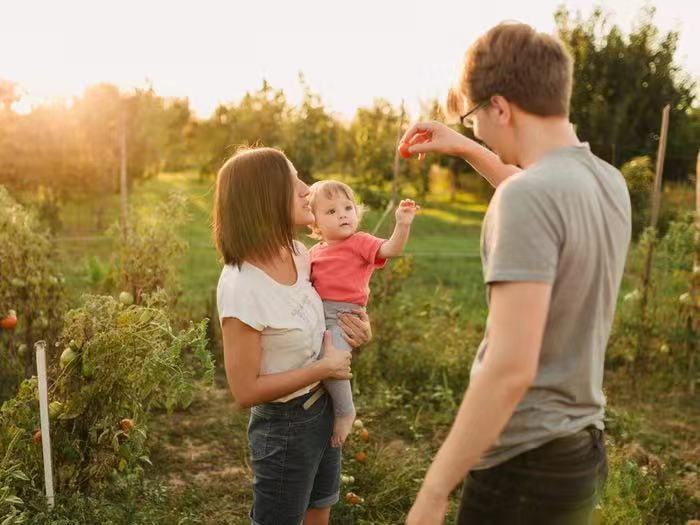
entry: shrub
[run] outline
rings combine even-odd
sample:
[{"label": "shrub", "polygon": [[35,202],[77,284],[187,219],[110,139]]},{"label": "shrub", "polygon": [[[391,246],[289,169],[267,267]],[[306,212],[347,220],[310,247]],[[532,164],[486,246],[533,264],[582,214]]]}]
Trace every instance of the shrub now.
[{"label": "shrub", "polygon": [[[143,296],[141,305],[125,306],[110,296],[85,296],[83,305],[67,313],[65,325],[49,357],[49,395],[51,418],[51,434],[57,491],[97,494],[126,475],[140,477],[144,464],[149,464],[147,435],[150,414],[155,407],[162,407],[170,411],[177,406],[186,406],[191,402],[200,377],[210,384],[213,378],[213,363],[205,345],[206,319],[177,332],[174,328],[167,295],[163,291]],[[11,451],[11,457],[29,477],[29,482],[18,481],[15,486],[18,495],[29,500],[42,485],[41,451],[32,438],[39,425],[37,381],[34,377],[24,382],[16,396],[3,404],[0,414],[0,450]],[[9,445],[18,433],[20,437],[13,451]],[[65,359],[67,351],[72,359]]]},{"label": "shrub", "polygon": [[30,375],[33,368],[33,354],[30,350],[37,339],[54,339],[60,328],[61,317],[65,308],[64,279],[55,267],[56,253],[49,233],[41,229],[35,215],[20,205],[0,185],[0,319],[5,317],[14,309],[18,320],[17,325],[13,330],[0,330],[0,401],[6,399],[15,393],[17,387],[22,380]]},{"label": "shrub", "polygon": [[119,225],[112,226],[110,233],[119,247],[118,259],[115,264],[116,282],[121,283],[123,289],[132,294],[136,303],[140,302],[141,294],[154,292],[160,288],[167,288],[172,297],[178,296],[176,277],[178,258],[184,251],[186,244],[179,238],[177,230],[187,220],[186,199],[182,194],[172,193],[168,199],[153,208],[147,207],[135,210],[134,216],[129,218],[126,231]]}]

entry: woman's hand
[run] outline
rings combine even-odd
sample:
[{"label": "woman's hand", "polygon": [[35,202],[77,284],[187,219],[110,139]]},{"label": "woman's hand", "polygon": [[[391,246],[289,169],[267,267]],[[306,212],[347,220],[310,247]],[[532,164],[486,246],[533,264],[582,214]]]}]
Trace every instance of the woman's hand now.
[{"label": "woman's hand", "polygon": [[443,124],[435,121],[429,122],[419,122],[411,126],[402,137],[400,144],[406,143],[409,144],[408,152],[412,155],[417,154],[421,157],[426,153],[440,153],[455,156],[460,156],[464,149],[476,144],[474,141]]},{"label": "woman's hand", "polygon": [[352,377],[351,366],[352,352],[338,349],[332,344],[331,332],[327,331],[324,333],[323,346],[319,362],[324,371],[324,378],[337,379],[349,379]]},{"label": "woman's hand", "polygon": [[372,338],[372,333],[370,321],[366,312],[360,308],[351,312],[346,312],[338,314],[339,325],[343,331],[343,336],[350,346],[356,348],[369,342]]}]

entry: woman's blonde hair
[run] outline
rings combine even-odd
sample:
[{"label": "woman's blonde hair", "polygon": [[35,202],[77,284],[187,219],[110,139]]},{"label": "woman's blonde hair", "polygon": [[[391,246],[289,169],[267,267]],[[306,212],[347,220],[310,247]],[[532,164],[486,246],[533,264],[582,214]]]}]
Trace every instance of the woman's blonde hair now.
[{"label": "woman's blonde hair", "polygon": [[217,176],[213,215],[213,235],[215,244],[225,263],[240,266],[243,261],[253,259],[266,260],[279,254],[281,249],[287,247],[294,253],[293,184],[289,162],[282,152],[273,148],[259,147],[253,148],[245,147],[240,149],[222,165]]},{"label": "woman's blonde hair", "polygon": [[[319,181],[311,185],[310,190],[309,201],[310,207],[315,217],[318,198],[321,194],[330,199],[338,195],[344,196],[354,204],[358,218],[358,224],[361,222],[365,209],[363,205],[357,203],[353,190],[346,184],[342,182],[334,180]],[[322,237],[314,219],[314,223],[309,226],[311,230],[310,237],[316,239],[321,239]]]},{"label": "woman's blonde hair", "polygon": [[572,88],[573,60],[561,41],[551,35],[537,32],[530,26],[522,23],[504,22],[492,28],[473,43],[466,52],[458,84],[448,92],[446,108],[449,116],[460,115],[472,107],[487,101],[494,95],[501,95],[528,113],[540,116],[568,116]]}]

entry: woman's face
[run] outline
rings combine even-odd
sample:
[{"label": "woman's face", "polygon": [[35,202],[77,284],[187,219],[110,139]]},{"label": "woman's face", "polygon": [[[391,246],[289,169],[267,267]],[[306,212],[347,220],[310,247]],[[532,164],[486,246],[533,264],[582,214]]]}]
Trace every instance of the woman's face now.
[{"label": "woman's face", "polygon": [[292,178],[293,197],[292,214],[293,224],[298,227],[307,226],[314,223],[314,216],[309,205],[309,187],[303,181],[298,178],[297,171],[289,160],[289,164]]}]

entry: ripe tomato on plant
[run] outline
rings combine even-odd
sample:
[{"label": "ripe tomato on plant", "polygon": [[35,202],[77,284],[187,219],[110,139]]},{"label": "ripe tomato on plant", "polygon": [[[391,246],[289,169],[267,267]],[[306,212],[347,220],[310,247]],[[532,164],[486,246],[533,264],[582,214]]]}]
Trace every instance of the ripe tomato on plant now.
[{"label": "ripe tomato on plant", "polygon": [[133,429],[135,425],[134,424],[133,420],[128,418],[125,418],[120,421],[120,427],[124,432],[128,434],[129,431]]},{"label": "ripe tomato on plant", "polygon": [[0,328],[7,330],[14,330],[17,325],[18,321],[15,310],[9,310],[8,315],[0,319]]}]

